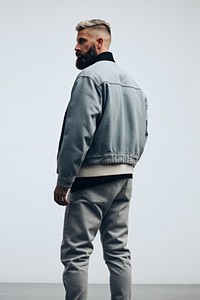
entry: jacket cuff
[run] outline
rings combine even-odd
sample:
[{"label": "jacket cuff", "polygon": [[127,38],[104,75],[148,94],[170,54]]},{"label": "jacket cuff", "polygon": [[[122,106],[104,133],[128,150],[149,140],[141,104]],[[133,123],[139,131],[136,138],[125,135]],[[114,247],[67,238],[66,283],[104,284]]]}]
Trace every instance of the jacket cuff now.
[{"label": "jacket cuff", "polygon": [[59,175],[58,176],[57,181],[57,185],[68,189],[71,188],[72,185],[74,180],[68,179],[70,178],[65,178]]}]

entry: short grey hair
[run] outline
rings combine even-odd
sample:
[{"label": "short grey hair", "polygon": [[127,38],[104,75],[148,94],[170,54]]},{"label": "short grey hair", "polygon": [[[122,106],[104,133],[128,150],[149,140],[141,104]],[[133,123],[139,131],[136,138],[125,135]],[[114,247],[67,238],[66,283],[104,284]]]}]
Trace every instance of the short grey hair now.
[{"label": "short grey hair", "polygon": [[106,30],[109,34],[110,36],[111,34],[111,27],[109,23],[103,20],[99,19],[93,19],[89,20],[81,21],[81,22],[77,24],[76,28],[75,28],[78,32],[84,29],[88,29],[92,28],[97,29],[102,29]]}]

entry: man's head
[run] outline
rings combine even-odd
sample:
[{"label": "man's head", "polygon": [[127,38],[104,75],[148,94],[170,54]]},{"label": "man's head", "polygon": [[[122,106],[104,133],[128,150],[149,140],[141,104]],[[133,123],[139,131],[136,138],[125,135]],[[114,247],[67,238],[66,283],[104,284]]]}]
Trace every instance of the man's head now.
[{"label": "man's head", "polygon": [[77,35],[77,43],[75,49],[77,58],[76,65],[78,69],[83,69],[94,63],[95,59],[100,53],[108,51],[111,41],[111,29],[109,24],[103,20],[97,19],[92,19],[92,20],[80,22],[76,27]]}]

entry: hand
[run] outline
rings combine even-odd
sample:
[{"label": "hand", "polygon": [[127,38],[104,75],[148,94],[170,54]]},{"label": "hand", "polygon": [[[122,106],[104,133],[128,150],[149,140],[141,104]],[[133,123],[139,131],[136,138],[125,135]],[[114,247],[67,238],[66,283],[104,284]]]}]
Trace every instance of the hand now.
[{"label": "hand", "polygon": [[68,201],[66,196],[68,191],[68,189],[63,187],[61,187],[57,185],[54,191],[54,200],[58,205],[65,206],[69,204],[69,201]]}]

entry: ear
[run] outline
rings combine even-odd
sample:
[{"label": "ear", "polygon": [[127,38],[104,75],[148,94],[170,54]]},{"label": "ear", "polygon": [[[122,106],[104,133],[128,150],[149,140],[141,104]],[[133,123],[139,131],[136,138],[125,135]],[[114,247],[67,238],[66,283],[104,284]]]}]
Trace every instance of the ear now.
[{"label": "ear", "polygon": [[103,42],[103,38],[98,38],[97,41],[97,45],[96,45],[98,50],[100,50],[102,48]]}]

